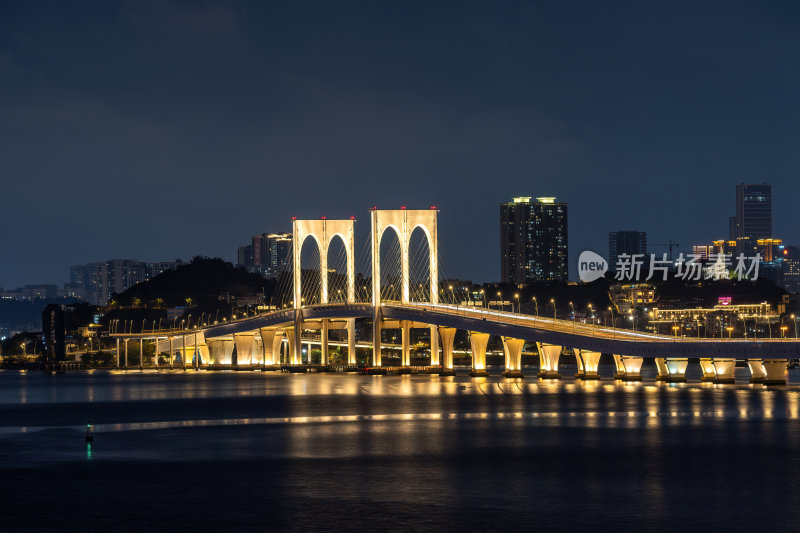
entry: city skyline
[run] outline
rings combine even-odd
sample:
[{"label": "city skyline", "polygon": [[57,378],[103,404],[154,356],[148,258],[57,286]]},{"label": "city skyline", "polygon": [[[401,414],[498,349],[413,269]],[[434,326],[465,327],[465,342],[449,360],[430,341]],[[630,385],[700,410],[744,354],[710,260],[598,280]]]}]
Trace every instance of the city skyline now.
[{"label": "city skyline", "polygon": [[[231,253],[242,237],[262,231],[287,231],[291,217],[365,218],[369,206],[440,206],[442,228],[460,278],[500,279],[494,252],[471,257],[470,246],[457,246],[466,233],[497,251],[496,205],[516,195],[554,195],[571,204],[570,258],[586,248],[604,252],[608,232],[635,225],[648,233],[650,242],[675,241],[685,245],[728,234],[734,183],[767,181],[774,186],[774,229],[787,243],[800,242],[791,202],[800,193],[794,144],[800,119],[792,89],[800,74],[785,67],[800,51],[790,21],[798,19],[798,6],[693,6],[691,12],[632,4],[618,11],[588,4],[578,11],[560,6],[511,6],[489,13],[475,2],[449,6],[426,6],[424,18],[387,17],[384,10],[323,7],[315,19],[296,7],[252,4],[143,4],[53,4],[41,10],[22,4],[1,7],[0,90],[4,120],[0,126],[3,196],[14,199],[0,213],[4,248],[0,286],[61,281],[66,266],[104,257],[135,257],[146,260],[204,255],[235,261]],[[285,42],[279,59],[269,51]],[[46,233],[48,246],[32,246]],[[154,49],[164,61],[149,61]]]}]

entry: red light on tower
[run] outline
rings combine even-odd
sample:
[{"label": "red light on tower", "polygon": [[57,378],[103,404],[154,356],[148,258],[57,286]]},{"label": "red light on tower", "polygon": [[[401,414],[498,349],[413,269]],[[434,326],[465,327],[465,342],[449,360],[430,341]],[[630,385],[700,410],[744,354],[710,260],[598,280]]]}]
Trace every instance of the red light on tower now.
[{"label": "red light on tower", "polygon": [[376,205],[372,207],[372,210],[377,210],[378,208],[378,206]]},{"label": "red light on tower", "polygon": [[350,216],[350,220],[356,220],[356,217],[354,216]]},{"label": "red light on tower", "polygon": [[322,215],[321,220],[326,220],[327,217],[323,216]]},{"label": "red light on tower", "polygon": [[404,205],[400,207],[401,210],[405,210],[406,208],[406,206]]},{"label": "red light on tower", "polygon": [[297,220],[297,218],[298,217],[295,216],[291,217],[291,220]]},{"label": "red light on tower", "polygon": [[435,205],[431,205],[430,208],[432,210],[436,210],[437,208],[437,206]]}]

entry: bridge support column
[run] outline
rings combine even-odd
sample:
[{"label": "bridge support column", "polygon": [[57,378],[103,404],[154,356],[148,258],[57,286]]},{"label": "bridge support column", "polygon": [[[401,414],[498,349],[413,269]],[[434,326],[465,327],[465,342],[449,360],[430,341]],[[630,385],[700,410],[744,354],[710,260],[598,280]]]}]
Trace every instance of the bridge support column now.
[{"label": "bridge support column", "polygon": [[714,365],[717,376],[716,383],[728,383],[732,384],[735,383],[734,375],[736,363],[735,359],[731,358],[714,358]]},{"label": "bridge support column", "polygon": [[715,382],[717,378],[716,370],[714,364],[714,360],[711,358],[701,358],[700,363],[702,374],[701,381],[706,382]]},{"label": "bridge support column", "polygon": [[486,333],[470,332],[470,341],[472,356],[472,370],[469,376],[476,377],[488,377],[488,372],[486,366],[486,349],[490,335]]},{"label": "bridge support column", "polygon": [[250,367],[252,363],[252,353],[255,340],[255,333],[234,333],[234,341],[237,353],[237,362],[236,364],[237,368],[241,368]]},{"label": "bridge support column", "polygon": [[116,340],[116,366],[118,370],[120,367],[120,340],[118,337]]},{"label": "bridge support column", "polygon": [[666,368],[667,374],[665,381],[672,383],[681,382],[686,382],[685,372],[688,365],[688,358],[666,358],[664,364]]},{"label": "bridge support column", "polygon": [[139,339],[139,349],[140,347],[139,354],[139,368],[141,372],[143,369],[143,351],[144,339],[143,337]]},{"label": "bridge support column", "polygon": [[763,383],[766,376],[765,368],[762,359],[748,359],[747,363],[751,373],[750,383]]},{"label": "bridge support column", "polygon": [[287,331],[287,354],[286,354],[288,363],[292,365],[298,365],[301,360],[297,358],[298,352],[296,348],[299,344],[298,342],[297,344],[294,327]]},{"label": "bridge support column", "polygon": [[765,359],[763,363],[766,375],[764,379],[764,385],[787,385],[787,380],[786,375],[787,371],[788,361],[785,359]]},{"label": "bridge support column", "polygon": [[579,369],[579,374],[575,377],[586,380],[595,380],[599,379],[598,371],[599,361],[601,356],[601,352],[580,349],[582,350],[577,350],[576,359],[578,361]]},{"label": "bridge support column", "polygon": [[439,326],[438,329],[438,333],[441,339],[442,354],[440,375],[445,376],[450,376],[455,375],[453,364],[453,345],[456,332],[456,328],[446,327]]},{"label": "bridge support column", "polygon": [[657,367],[657,375],[656,379],[660,381],[666,381],[669,375],[669,373],[666,364],[666,358],[655,358],[655,362]]},{"label": "bridge support column", "polygon": [[382,314],[379,307],[376,306],[373,318],[373,343],[372,366],[381,367],[381,346]]},{"label": "bridge support column", "polygon": [[521,368],[521,355],[525,340],[507,337],[502,337],[505,360],[505,368],[503,374],[502,372],[503,377],[512,378],[520,378],[524,377]]},{"label": "bridge support column", "polygon": [[169,366],[170,370],[173,370],[174,347],[174,339],[173,337],[169,337]]},{"label": "bridge support column", "polygon": [[[322,319],[321,340],[321,349],[320,364],[324,365],[328,364],[329,356],[328,345],[329,319]],[[309,362],[311,362],[310,357],[310,349],[309,352]]]},{"label": "bridge support column", "polygon": [[439,366],[439,337],[438,332],[436,326],[430,326],[430,366]]},{"label": "bridge support column", "polygon": [[203,365],[208,366],[210,359],[210,354],[209,349],[207,343],[199,343],[195,356],[197,363],[197,368],[200,369]]},{"label": "bridge support column", "polygon": [[260,333],[263,355],[263,366],[271,366],[275,364],[275,356],[274,351],[276,332],[274,329],[264,328],[260,328],[259,333]]},{"label": "bridge support column", "polygon": [[186,370],[186,356],[187,352],[186,343],[186,337],[184,334],[182,337],[182,345],[181,358],[182,368],[185,372]]},{"label": "bridge support column", "polygon": [[561,376],[558,372],[558,364],[560,355],[562,350],[562,346],[542,343],[537,343],[537,348],[539,353],[540,367],[538,377],[548,379],[561,379]]},{"label": "bridge support column", "polygon": [[347,360],[348,364],[353,365],[357,363],[356,358],[355,331],[355,319],[347,319],[347,329],[348,351],[348,358]]},{"label": "bridge support column", "polygon": [[159,366],[159,349],[158,351],[159,344],[159,340],[157,336],[154,340],[154,361],[155,369],[158,370]]},{"label": "bridge support column", "polygon": [[127,372],[128,368],[128,345],[129,339],[125,339],[124,342],[124,368]]},{"label": "bridge support column", "polygon": [[641,368],[643,364],[643,357],[619,356],[614,357],[619,357],[622,370],[622,375],[618,378],[624,381],[642,381],[641,372]]},{"label": "bridge support column", "polygon": [[401,367],[410,367],[410,323],[407,321],[401,321],[401,342],[402,346],[401,357]]},{"label": "bridge support column", "polygon": [[303,320],[302,310],[298,309],[295,314],[294,328],[293,329],[294,342],[290,344],[291,356],[293,365],[302,365],[302,342]]},{"label": "bridge support column", "polygon": [[282,331],[280,332],[276,331],[273,338],[272,343],[272,361],[271,365],[280,365],[282,361],[281,356],[281,351],[283,344],[284,332]]},{"label": "bridge support column", "polygon": [[622,355],[613,354],[613,358],[615,366],[615,370],[614,379],[623,379],[626,373],[625,368],[622,362]]}]

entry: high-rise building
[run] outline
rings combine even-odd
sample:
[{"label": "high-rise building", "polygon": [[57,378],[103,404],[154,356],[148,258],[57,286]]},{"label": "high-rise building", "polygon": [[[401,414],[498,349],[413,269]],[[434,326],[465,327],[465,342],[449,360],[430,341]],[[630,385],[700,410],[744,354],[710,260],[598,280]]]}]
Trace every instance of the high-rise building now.
[{"label": "high-rise building", "polygon": [[512,202],[500,204],[501,260],[501,276],[504,283],[521,284],[534,281],[551,280],[566,280],[568,276],[568,227],[567,202],[557,202],[554,197],[540,197],[533,200],[529,197],[515,197]]},{"label": "high-rise building", "polygon": [[166,270],[174,269],[183,264],[180,260],[165,262],[148,263],[130,259],[115,259],[106,261],[70,266],[70,282],[65,285],[65,291],[69,290],[69,294],[82,299],[93,305],[105,305],[115,293],[121,293],[133,286],[148,280]]},{"label": "high-rise building", "polygon": [[636,255],[640,255],[642,260],[646,262],[649,259],[647,255],[647,243],[646,232],[632,231],[618,231],[609,233],[609,268],[614,271],[620,255],[625,254],[631,256]]},{"label": "high-rise building", "polygon": [[285,269],[292,250],[292,235],[288,233],[264,233],[252,236],[252,244],[239,247],[237,251],[237,266],[245,267],[248,271],[258,273],[266,277],[273,277],[278,275]]},{"label": "high-rise building", "polygon": [[765,239],[773,237],[772,196],[772,189],[770,184],[738,184],[736,190],[736,239],[738,243],[738,252],[748,254],[756,248],[758,239]]},{"label": "high-rise building", "polygon": [[782,270],[782,286],[787,292],[794,293],[800,293],[800,248],[793,246],[786,246],[783,251]]}]

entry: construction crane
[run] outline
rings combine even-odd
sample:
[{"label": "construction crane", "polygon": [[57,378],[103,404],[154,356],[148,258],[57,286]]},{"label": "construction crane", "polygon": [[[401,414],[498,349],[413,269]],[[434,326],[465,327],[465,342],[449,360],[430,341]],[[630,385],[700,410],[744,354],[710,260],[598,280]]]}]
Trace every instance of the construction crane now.
[{"label": "construction crane", "polygon": [[669,254],[669,260],[672,261],[673,259],[673,248],[676,248],[680,246],[679,244],[672,241],[669,239],[667,243],[653,244],[649,244],[647,248],[654,247],[661,247],[668,248]]}]

